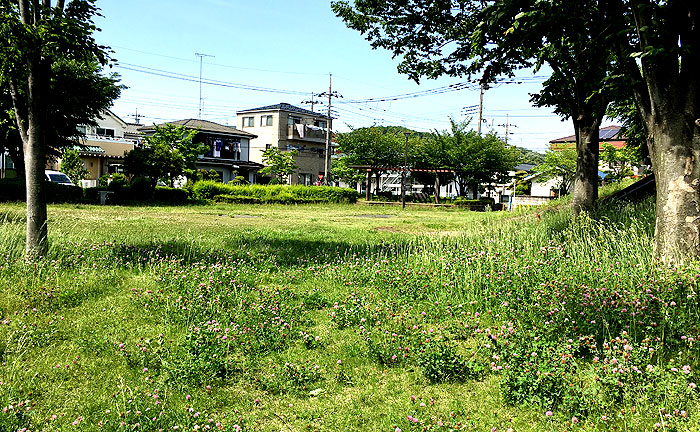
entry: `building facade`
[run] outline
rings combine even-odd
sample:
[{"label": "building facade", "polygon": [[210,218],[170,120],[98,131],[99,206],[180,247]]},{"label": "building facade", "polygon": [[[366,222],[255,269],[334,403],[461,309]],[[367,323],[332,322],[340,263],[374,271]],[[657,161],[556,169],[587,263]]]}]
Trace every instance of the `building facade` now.
[{"label": "building facade", "polygon": [[263,152],[267,149],[275,147],[283,151],[298,151],[294,158],[298,166],[297,172],[290,177],[290,183],[310,185],[319,181],[325,174],[325,163],[327,130],[332,130],[332,119],[325,115],[284,103],[237,111],[237,127],[241,130],[256,135],[250,142],[250,160],[262,164]]},{"label": "building facade", "polygon": [[[196,143],[203,143],[209,148],[205,153],[199,156],[196,169],[208,171],[212,170],[217,172],[221,181],[225,183],[232,181],[235,177],[240,176],[252,184],[256,182],[256,173],[264,165],[250,160],[250,142],[258,136],[254,134],[210,121],[194,119],[185,119],[166,123],[158,126],[170,125],[181,126],[198,131],[192,140]],[[153,126],[139,127],[139,131],[146,135],[152,134],[155,130]]]}]

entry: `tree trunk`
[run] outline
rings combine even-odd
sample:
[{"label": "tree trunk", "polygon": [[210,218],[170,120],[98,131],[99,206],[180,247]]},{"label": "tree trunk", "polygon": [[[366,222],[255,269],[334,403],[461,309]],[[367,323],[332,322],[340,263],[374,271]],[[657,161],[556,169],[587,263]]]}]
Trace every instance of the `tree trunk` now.
[{"label": "tree trunk", "polygon": [[599,130],[601,119],[590,119],[589,117],[588,121],[574,121],[576,136],[577,163],[575,180],[572,201],[573,210],[576,215],[582,212],[588,212],[592,210],[598,197],[598,169],[599,147]]},{"label": "tree trunk", "polygon": [[472,185],[471,183],[472,192],[472,198],[470,199],[478,199],[478,183],[473,183]]},{"label": "tree trunk", "polygon": [[371,171],[367,171],[366,180],[366,192],[365,190],[366,196],[366,200],[369,201],[370,201],[371,197],[371,190],[370,192],[371,186],[371,175],[372,175]]},{"label": "tree trunk", "polygon": [[[47,210],[44,188],[46,159],[43,125],[46,120],[42,114],[45,110],[41,100],[44,88],[43,82],[47,77],[42,74],[43,70],[39,59],[31,59],[28,63],[28,78],[27,83],[28,97],[26,123],[26,134],[23,138],[24,147],[27,212],[26,233],[26,252],[29,257],[36,257],[45,255],[48,249]],[[22,124],[17,125],[22,128]]]},{"label": "tree trunk", "polygon": [[380,183],[381,173],[382,172],[378,171],[376,173],[376,185],[375,194],[377,194],[378,195],[380,191]]},{"label": "tree trunk", "polygon": [[650,132],[653,137],[653,144],[650,150],[655,176],[657,192],[654,255],[666,263],[681,263],[690,258],[700,256],[700,139],[699,128],[684,120],[681,112],[676,116],[664,116],[663,121],[655,121],[650,126]]},{"label": "tree trunk", "polygon": [[434,184],[435,192],[435,204],[439,204],[440,186],[440,181],[439,176],[436,172],[435,179],[435,186]]}]

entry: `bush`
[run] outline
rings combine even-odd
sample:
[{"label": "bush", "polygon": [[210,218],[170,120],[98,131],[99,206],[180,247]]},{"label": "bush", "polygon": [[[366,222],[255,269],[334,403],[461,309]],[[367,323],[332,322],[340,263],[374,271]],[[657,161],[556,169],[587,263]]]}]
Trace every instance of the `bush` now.
[{"label": "bush", "polygon": [[116,173],[111,176],[111,181],[108,186],[108,190],[116,192],[121,192],[127,185],[128,187],[129,182],[127,178],[124,174]]},{"label": "bush", "polygon": [[218,203],[243,204],[258,204],[262,202],[259,198],[251,196],[239,195],[216,195],[213,200]]},{"label": "bush", "polygon": [[83,195],[82,187],[62,185],[49,182],[44,182],[46,201],[49,203],[74,203],[82,201]]},{"label": "bush", "polygon": [[463,197],[456,197],[452,202],[453,204],[458,206],[467,208],[473,211],[484,211],[491,210],[494,205],[494,200],[491,198],[467,199]]},{"label": "bush", "polygon": [[189,194],[187,190],[183,189],[174,188],[166,187],[161,187],[159,186],[155,188],[153,199],[154,201],[167,204],[178,205],[186,204],[189,200]]},{"label": "bush", "polygon": [[15,178],[10,178],[8,179],[0,179],[0,202],[17,201],[24,201],[26,198],[26,193],[23,179]]},{"label": "bush", "polygon": [[154,191],[151,180],[145,177],[134,177],[131,181],[128,187],[125,191],[125,195],[127,196],[129,200],[141,201],[145,201],[149,200],[153,197]]},{"label": "bush", "polygon": [[[44,184],[44,191],[47,202],[51,203],[80,202],[83,197],[83,193],[82,188],[75,186],[60,185],[46,181]],[[12,178],[14,179],[0,179],[0,202],[15,201],[26,201],[26,191],[24,179]]]},{"label": "bush", "polygon": [[193,190],[195,198],[205,200],[216,200],[220,202],[250,202],[292,204],[317,203],[353,203],[357,201],[358,195],[356,191],[348,188],[317,186],[285,185],[261,185],[239,186],[208,181],[203,181],[195,183]]},{"label": "bush", "polygon": [[231,183],[235,185],[249,185],[249,182],[242,176],[236,176],[232,181]]}]

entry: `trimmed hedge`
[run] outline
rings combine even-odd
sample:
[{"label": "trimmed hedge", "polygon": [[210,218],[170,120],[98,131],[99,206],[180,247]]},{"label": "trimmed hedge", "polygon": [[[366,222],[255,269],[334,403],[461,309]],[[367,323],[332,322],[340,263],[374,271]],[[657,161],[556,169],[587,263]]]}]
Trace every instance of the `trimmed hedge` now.
[{"label": "trimmed hedge", "polygon": [[[77,186],[70,186],[53,183],[46,181],[44,184],[44,191],[47,203],[75,203],[83,200],[83,189]],[[25,180],[14,178],[12,179],[0,179],[0,202],[19,201],[26,201],[26,193]]]},{"label": "trimmed hedge", "polygon": [[[214,200],[220,202],[252,203],[250,202],[291,204],[312,203],[355,203],[359,196],[355,189],[321,186],[284,185],[261,185],[239,186],[207,181],[199,181],[193,187],[195,198],[205,200]],[[255,198],[255,200],[248,199]]]},{"label": "trimmed hedge", "polygon": [[467,199],[463,197],[456,197],[451,203],[455,205],[461,207],[465,207],[473,211],[485,211],[488,207],[488,209],[493,210],[495,206],[493,198]]},{"label": "trimmed hedge", "polygon": [[162,203],[176,205],[180,205],[187,204],[189,200],[189,195],[187,190],[183,189],[164,187],[157,186],[153,194],[153,200],[157,202]]}]

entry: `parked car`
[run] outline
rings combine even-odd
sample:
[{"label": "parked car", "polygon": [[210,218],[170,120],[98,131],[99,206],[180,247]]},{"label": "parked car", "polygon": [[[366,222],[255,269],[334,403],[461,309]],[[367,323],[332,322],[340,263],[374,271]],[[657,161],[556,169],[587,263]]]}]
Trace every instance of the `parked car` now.
[{"label": "parked car", "polygon": [[69,177],[65,174],[57,171],[49,170],[45,170],[45,176],[47,181],[63,185],[74,186],[74,184]]}]

